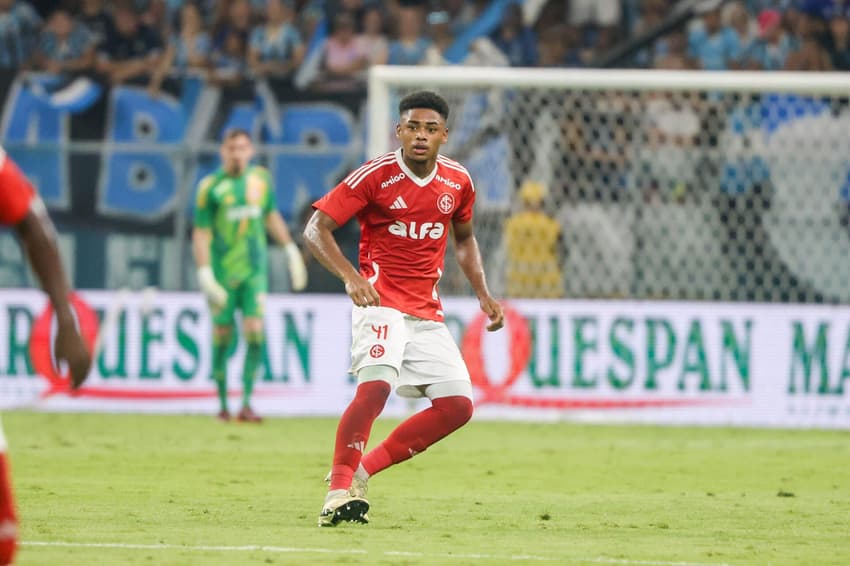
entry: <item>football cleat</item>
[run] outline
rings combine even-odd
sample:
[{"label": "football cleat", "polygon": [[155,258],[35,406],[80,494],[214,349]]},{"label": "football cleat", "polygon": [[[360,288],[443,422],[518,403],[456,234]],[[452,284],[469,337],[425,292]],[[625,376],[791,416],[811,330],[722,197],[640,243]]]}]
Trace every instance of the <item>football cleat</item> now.
[{"label": "football cleat", "polygon": [[248,406],[244,406],[237,415],[237,420],[241,422],[261,423],[263,419],[258,415]]},{"label": "football cleat", "polygon": [[[352,483],[349,489],[349,493],[352,497],[361,498],[365,498],[368,492],[368,479],[363,479],[355,475],[352,479]],[[325,484],[330,484],[331,478],[331,472],[328,472],[324,479]]]},{"label": "football cleat", "polygon": [[369,521],[367,513],[369,506],[369,502],[360,497],[353,497],[350,493],[345,490],[337,490],[329,493],[318,519],[318,527],[329,527],[334,526],[341,522],[354,522],[363,524],[367,524]]},{"label": "football cleat", "polygon": [[230,413],[226,410],[222,410],[217,414],[216,418],[221,421],[224,422],[229,422],[231,417]]}]

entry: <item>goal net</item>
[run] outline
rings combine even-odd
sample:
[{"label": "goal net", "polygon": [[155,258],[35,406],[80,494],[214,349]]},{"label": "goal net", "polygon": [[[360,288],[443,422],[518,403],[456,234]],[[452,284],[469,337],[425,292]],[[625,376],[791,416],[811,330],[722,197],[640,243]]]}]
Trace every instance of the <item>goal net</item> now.
[{"label": "goal net", "polygon": [[[442,94],[451,106],[449,142],[442,153],[464,163],[477,185],[476,232],[492,286],[501,296],[804,302],[850,302],[850,106],[850,76],[831,74],[512,69],[452,67],[375,67],[369,72],[369,157],[393,148],[398,99],[413,90],[430,89]],[[469,293],[468,285],[451,257],[441,284],[442,295]]]}]

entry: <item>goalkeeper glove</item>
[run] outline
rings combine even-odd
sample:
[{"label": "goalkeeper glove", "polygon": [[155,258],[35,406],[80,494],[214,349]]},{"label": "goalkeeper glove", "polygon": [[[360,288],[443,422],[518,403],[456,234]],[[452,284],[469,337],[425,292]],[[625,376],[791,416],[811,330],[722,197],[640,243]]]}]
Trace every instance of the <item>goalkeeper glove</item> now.
[{"label": "goalkeeper glove", "polygon": [[283,246],[288,260],[288,266],[292,283],[292,288],[296,291],[303,290],[307,284],[307,273],[305,264],[302,256],[297,246],[293,241]]},{"label": "goalkeeper glove", "polygon": [[215,308],[220,309],[226,305],[228,296],[224,287],[220,285],[216,279],[211,267],[207,265],[199,268],[197,274],[199,285],[202,291],[211,305]]}]

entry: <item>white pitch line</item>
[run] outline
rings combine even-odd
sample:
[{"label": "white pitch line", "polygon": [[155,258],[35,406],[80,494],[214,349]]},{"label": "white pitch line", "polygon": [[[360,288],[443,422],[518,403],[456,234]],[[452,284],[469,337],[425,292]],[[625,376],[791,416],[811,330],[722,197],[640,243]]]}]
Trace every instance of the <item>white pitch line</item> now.
[{"label": "white pitch line", "polygon": [[[234,546],[212,545],[146,544],[120,543],[96,543],[57,541],[21,541],[21,546],[79,548],[99,548],[145,550],[174,550],[204,552],[210,551],[231,552],[241,552],[258,551],[275,553],[338,554],[339,549],[300,547],[287,547],[260,545],[248,545]],[[514,561],[563,561],[562,557],[549,557],[534,555],[504,555],[469,553],[428,553],[405,551],[382,551],[381,555],[403,557]],[[730,566],[725,563],[707,563],[620,559],[601,557],[590,559],[575,559],[575,563],[615,564],[629,566]],[[346,549],[347,553],[363,555],[370,552],[362,549]]]}]

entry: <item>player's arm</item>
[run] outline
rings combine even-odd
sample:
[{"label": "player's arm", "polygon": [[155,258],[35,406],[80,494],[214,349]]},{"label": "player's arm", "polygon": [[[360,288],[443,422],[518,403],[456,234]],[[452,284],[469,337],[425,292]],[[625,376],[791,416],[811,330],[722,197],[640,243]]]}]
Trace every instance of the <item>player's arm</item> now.
[{"label": "player's arm", "polygon": [[35,197],[32,201],[29,211],[15,227],[29,261],[43,288],[49,297],[55,311],[57,320],[57,332],[54,343],[56,359],[66,362],[70,370],[72,388],[77,389],[87,377],[91,363],[91,357],[85,342],[78,329],[69,299],[71,289],[61,262],[54,227],[41,200]]},{"label": "player's arm", "polygon": [[344,255],[335,239],[333,233],[339,226],[330,215],[320,210],[316,210],[306,225],[303,235],[307,246],[321,264],[344,282],[346,291],[355,305],[364,307],[380,305],[380,297],[370,282],[360,274]]},{"label": "player's arm", "polygon": [[490,332],[500,329],[504,322],[504,316],[500,304],[491,295],[487,285],[481,254],[473,231],[472,220],[465,222],[453,221],[453,231],[456,248],[457,261],[471,285],[479,301],[481,310],[489,317],[491,323],[486,327]]},{"label": "player's arm", "polygon": [[199,286],[206,297],[210,305],[215,309],[223,307],[227,301],[227,293],[223,286],[216,280],[211,264],[211,246],[213,241],[212,216],[212,206],[209,193],[213,184],[212,179],[208,177],[201,181],[198,187],[194,217],[194,225],[192,235],[192,250],[197,269],[197,277]]},{"label": "player's arm", "polygon": [[282,246],[287,256],[288,265],[293,289],[297,291],[303,290],[307,284],[307,273],[305,264],[301,253],[297,245],[292,238],[290,231],[285,221],[276,209],[265,215],[265,225],[266,229],[276,243]]}]

